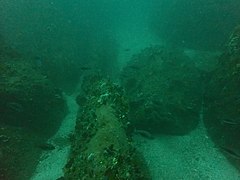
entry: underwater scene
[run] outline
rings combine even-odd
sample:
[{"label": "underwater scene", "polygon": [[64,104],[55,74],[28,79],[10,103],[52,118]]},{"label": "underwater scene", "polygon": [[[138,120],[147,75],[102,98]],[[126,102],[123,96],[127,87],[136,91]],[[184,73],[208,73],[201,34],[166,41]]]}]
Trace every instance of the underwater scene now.
[{"label": "underwater scene", "polygon": [[0,180],[236,180],[240,179],[240,0],[65,0],[0,0]]}]

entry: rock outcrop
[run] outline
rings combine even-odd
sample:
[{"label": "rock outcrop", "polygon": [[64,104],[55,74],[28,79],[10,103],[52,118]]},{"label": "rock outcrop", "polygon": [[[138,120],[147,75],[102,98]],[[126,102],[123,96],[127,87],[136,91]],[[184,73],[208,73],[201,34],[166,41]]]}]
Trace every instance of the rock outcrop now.
[{"label": "rock outcrop", "polygon": [[[138,153],[134,147],[130,137],[127,132],[128,126],[128,104],[123,95],[123,90],[118,85],[114,84],[107,80],[102,79],[97,76],[90,76],[83,83],[83,92],[79,95],[87,97],[85,101],[80,101],[82,106],[78,116],[75,130],[74,139],[72,143],[72,149],[69,160],[65,168],[65,174],[64,178],[69,180],[78,179],[132,179],[141,180],[150,179],[147,168],[145,166],[143,157]],[[78,100],[84,98],[77,98]]]},{"label": "rock outcrop", "polygon": [[14,59],[14,60],[5,58],[0,60],[1,77],[0,82],[0,123],[4,123],[8,125],[15,126],[28,129],[28,130],[43,136],[48,136],[53,135],[59,126],[62,120],[66,113],[66,106],[61,91],[52,85],[50,81],[46,77],[42,75],[38,72],[33,69],[30,64],[21,59]]},{"label": "rock outcrop", "polygon": [[64,98],[63,100],[62,92],[58,89],[44,76],[33,68],[31,64],[21,55],[6,44],[0,36],[0,179],[23,180],[30,179],[32,171],[34,171],[42,151],[39,147],[39,144],[44,143],[49,137],[55,133],[67,111]]},{"label": "rock outcrop", "polygon": [[155,133],[163,133],[179,135],[185,134],[189,132],[197,126],[199,119],[199,109],[201,102],[201,91],[200,74],[193,61],[188,58],[184,53],[177,50],[171,50],[158,46],[154,46],[143,50],[143,51],[133,57],[123,70],[121,74],[121,83],[126,90],[127,96],[130,100],[130,114],[129,116],[133,124],[137,129],[146,130]]},{"label": "rock outcrop", "polygon": [[240,29],[238,26],[231,35],[225,51],[219,59],[217,67],[207,85],[205,92],[205,107],[204,121],[210,135],[216,143],[220,149],[224,151],[227,156],[232,160],[238,163],[240,168],[240,143],[239,139],[240,135],[240,90],[239,92],[240,85]]}]

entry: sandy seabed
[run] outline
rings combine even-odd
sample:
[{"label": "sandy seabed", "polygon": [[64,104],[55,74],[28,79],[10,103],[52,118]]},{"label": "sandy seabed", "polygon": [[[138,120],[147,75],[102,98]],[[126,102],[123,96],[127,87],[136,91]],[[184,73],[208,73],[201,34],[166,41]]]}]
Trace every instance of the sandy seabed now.
[{"label": "sandy seabed", "polygon": [[77,116],[78,106],[75,101],[75,97],[73,96],[65,96],[67,103],[69,111],[69,113],[65,118],[62,123],[58,131],[53,137],[48,140],[48,143],[54,144],[53,145],[57,148],[51,151],[47,151],[43,153],[39,161],[39,163],[33,176],[30,180],[55,180],[63,176],[63,169],[67,161],[70,150],[70,144],[68,141],[68,136],[72,133],[74,132],[76,118]]},{"label": "sandy seabed", "polygon": [[211,140],[207,135],[206,130],[202,123],[200,123],[199,127],[193,131],[189,134],[184,136],[167,136],[165,135],[159,136],[152,140],[147,140],[139,136],[135,136],[134,140],[137,144],[138,150],[142,152],[145,158],[150,170],[153,180],[177,180],[221,180],[235,180],[240,179],[240,174],[238,170],[232,165],[229,162],[223,154],[216,148],[214,144]]}]

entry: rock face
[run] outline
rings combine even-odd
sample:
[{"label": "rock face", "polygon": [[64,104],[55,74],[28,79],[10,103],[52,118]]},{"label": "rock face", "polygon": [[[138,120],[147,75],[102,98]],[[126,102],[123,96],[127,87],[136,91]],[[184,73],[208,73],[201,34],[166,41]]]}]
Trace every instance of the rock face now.
[{"label": "rock face", "polygon": [[147,168],[145,167],[143,158],[135,149],[127,134],[128,124],[127,114],[128,112],[128,104],[123,95],[123,90],[118,86],[106,80],[101,79],[97,76],[92,76],[84,80],[83,85],[84,92],[80,95],[87,97],[85,103],[81,102],[82,106],[77,119],[74,138],[72,145],[72,149],[69,160],[65,168],[65,174],[64,178],[71,180],[76,179],[134,179],[139,180],[144,179],[149,179]]},{"label": "rock face", "polygon": [[132,59],[123,70],[121,74],[121,82],[127,93],[127,95],[130,100],[130,118],[134,126],[138,129],[142,129],[158,133],[176,134],[179,135],[187,133],[197,126],[199,118],[198,116],[201,99],[201,83],[199,82],[200,74],[191,60],[181,52],[168,49],[156,46],[145,49],[140,53],[133,57]]},{"label": "rock face", "polygon": [[13,126],[22,127],[39,134],[40,135],[49,136],[53,134],[58,127],[66,112],[66,107],[65,102],[62,95],[60,91],[53,86],[48,79],[33,69],[30,64],[26,63],[21,59],[14,60],[5,58],[0,60],[1,77],[0,78],[0,123],[4,123]]},{"label": "rock face", "polygon": [[28,132],[21,128],[0,124],[0,180],[21,180],[30,179],[32,171],[33,171],[38,163],[42,152],[40,148],[37,147],[37,145],[46,140],[41,137]]},{"label": "rock face", "polygon": [[240,162],[238,156],[240,157],[240,143],[239,139],[240,135],[240,90],[239,92],[240,84],[240,27],[237,27],[230,37],[226,50],[219,59],[219,63],[210,80],[207,86],[205,94],[205,101],[206,107],[204,120],[207,128],[210,135],[215,141],[223,151],[228,152],[226,154],[233,160]]},{"label": "rock face", "polygon": [[35,168],[38,163],[41,152],[39,145],[43,143],[53,134],[60,124],[66,112],[66,105],[61,92],[53,86],[49,80],[34,69],[22,56],[7,45],[0,36],[0,179],[23,180],[30,179]]}]

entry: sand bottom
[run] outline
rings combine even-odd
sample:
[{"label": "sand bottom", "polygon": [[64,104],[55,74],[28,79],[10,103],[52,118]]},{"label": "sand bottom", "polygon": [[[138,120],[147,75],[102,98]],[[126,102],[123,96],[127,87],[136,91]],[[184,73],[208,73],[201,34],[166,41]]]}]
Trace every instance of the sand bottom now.
[{"label": "sand bottom", "polygon": [[207,135],[205,127],[201,123],[198,128],[187,135],[183,136],[167,136],[165,135],[159,136],[152,140],[148,140],[141,137],[139,135],[134,138],[138,148],[143,154],[145,158],[150,169],[151,174],[154,180],[158,180],[162,179],[167,180],[176,180],[174,179],[183,180],[219,180],[217,179],[226,180],[235,180],[240,179],[240,174],[238,170],[232,165],[229,162],[221,152],[216,148],[214,144],[211,140]]},{"label": "sand bottom", "polygon": [[76,116],[77,116],[78,106],[75,101],[75,98],[72,96],[65,96],[69,110],[69,113],[63,121],[58,131],[53,137],[48,140],[48,143],[52,144],[57,148],[51,151],[45,151],[42,155],[39,161],[39,163],[33,176],[30,180],[55,180],[63,176],[63,168],[67,162],[68,157],[70,150],[70,148],[69,135],[74,132]]}]

